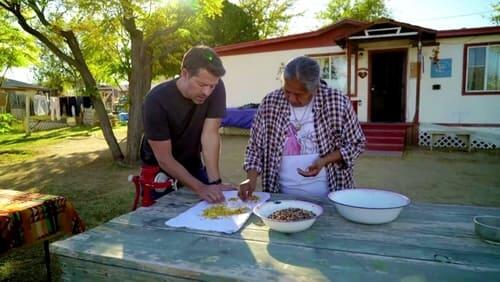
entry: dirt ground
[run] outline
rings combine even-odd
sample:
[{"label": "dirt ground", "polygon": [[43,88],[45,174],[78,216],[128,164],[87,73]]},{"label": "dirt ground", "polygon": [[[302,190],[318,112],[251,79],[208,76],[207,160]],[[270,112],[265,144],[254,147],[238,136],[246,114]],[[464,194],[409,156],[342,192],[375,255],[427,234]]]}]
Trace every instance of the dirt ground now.
[{"label": "dirt ground", "polygon": [[[500,206],[500,151],[463,152],[459,151],[435,151],[431,152],[423,148],[408,148],[403,157],[362,156],[356,161],[354,170],[356,187],[379,188],[403,193],[415,201],[441,203],[466,204],[488,206]],[[247,138],[240,136],[225,136],[223,140],[222,171],[225,178],[234,181],[243,177],[241,166]]]},{"label": "dirt ground", "polygon": [[[422,148],[409,148],[402,157],[390,157],[362,156],[357,160],[355,168],[355,181],[357,187],[369,187],[387,189],[403,193],[415,201],[480,205],[487,206],[500,206],[500,151],[487,152],[429,151]],[[84,136],[64,139],[60,143],[42,148],[36,156],[21,164],[0,164],[0,188],[15,187],[19,190],[36,190],[40,192],[50,193],[59,186],[78,187],[79,192],[88,194],[89,198],[98,200],[98,195],[117,185],[123,186],[122,191],[129,195],[133,192],[133,186],[127,182],[127,175],[137,173],[138,168],[123,168],[112,164],[104,139],[95,134],[89,137]],[[223,136],[221,167],[223,179],[228,182],[237,183],[242,180],[245,174],[241,170],[247,138],[243,136]],[[100,175],[103,170],[109,171],[106,175]],[[124,136],[118,136],[118,140],[123,140]]]}]

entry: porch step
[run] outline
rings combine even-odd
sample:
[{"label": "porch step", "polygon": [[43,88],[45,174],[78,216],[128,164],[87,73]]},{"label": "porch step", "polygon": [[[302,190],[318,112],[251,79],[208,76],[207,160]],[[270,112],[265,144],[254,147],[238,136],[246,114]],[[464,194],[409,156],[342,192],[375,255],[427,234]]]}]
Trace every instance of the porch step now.
[{"label": "porch step", "polygon": [[405,131],[406,129],[409,125],[405,123],[361,123],[361,125],[363,129],[372,130],[401,130]]},{"label": "porch step", "polygon": [[378,137],[404,137],[406,133],[406,131],[404,130],[394,130],[374,129],[365,129],[362,127],[365,136]]},{"label": "porch step", "polygon": [[366,135],[367,143],[389,144],[404,144],[405,140],[404,136],[399,136],[395,137],[389,136],[382,136],[378,135],[374,136]]},{"label": "porch step", "polygon": [[365,149],[369,151],[401,151],[401,153],[404,149],[404,144],[396,144],[378,143],[367,143]]},{"label": "porch step", "polygon": [[365,150],[365,153],[364,151],[363,156],[369,156],[386,157],[402,157],[403,155],[403,151],[381,151],[369,150]]},{"label": "porch step", "polygon": [[402,123],[362,123],[361,126],[367,140],[367,143],[365,149],[366,155],[389,156],[402,156],[405,146],[406,128],[410,125]]}]

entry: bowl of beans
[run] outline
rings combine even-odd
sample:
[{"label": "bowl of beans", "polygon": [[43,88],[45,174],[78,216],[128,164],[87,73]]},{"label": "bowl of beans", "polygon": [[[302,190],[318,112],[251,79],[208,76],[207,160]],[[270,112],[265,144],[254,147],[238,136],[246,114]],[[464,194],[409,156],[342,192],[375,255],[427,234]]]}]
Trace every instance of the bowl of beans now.
[{"label": "bowl of beans", "polygon": [[297,200],[278,200],[276,201],[268,201],[257,206],[253,209],[253,213],[262,219],[262,220],[269,228],[279,232],[290,233],[299,232],[308,229],[323,212],[323,208],[316,204],[309,202]]}]

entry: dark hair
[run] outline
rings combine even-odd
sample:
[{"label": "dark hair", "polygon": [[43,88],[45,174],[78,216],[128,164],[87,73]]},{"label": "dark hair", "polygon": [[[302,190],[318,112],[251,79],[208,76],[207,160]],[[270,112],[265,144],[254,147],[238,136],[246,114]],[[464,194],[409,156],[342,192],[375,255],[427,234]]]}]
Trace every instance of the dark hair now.
[{"label": "dark hair", "polygon": [[185,68],[188,72],[190,76],[197,75],[200,69],[205,69],[214,76],[221,77],[226,73],[221,60],[217,54],[212,48],[205,46],[195,46],[186,52],[183,57],[181,70]]},{"label": "dark hair", "polygon": [[308,57],[304,56],[300,56],[294,58],[289,61],[285,67],[283,74],[283,78],[287,80],[294,79],[298,80],[305,88],[307,90],[311,93],[316,91],[320,83],[320,67],[317,61]]}]

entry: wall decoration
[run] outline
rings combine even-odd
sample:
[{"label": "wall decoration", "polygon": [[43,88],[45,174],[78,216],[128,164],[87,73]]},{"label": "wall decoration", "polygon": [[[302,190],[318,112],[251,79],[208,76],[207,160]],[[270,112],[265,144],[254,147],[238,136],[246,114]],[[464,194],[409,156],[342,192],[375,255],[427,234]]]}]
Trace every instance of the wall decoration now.
[{"label": "wall decoration", "polygon": [[361,79],[365,78],[368,74],[368,69],[366,68],[358,68],[357,73],[357,74]]},{"label": "wall decoration", "polygon": [[416,78],[418,74],[418,63],[416,62],[410,62],[410,78]]},{"label": "wall decoration", "polygon": [[281,62],[279,66],[278,70],[276,74],[276,78],[274,79],[278,80],[281,80],[283,72],[284,72],[285,67],[285,63],[283,62]]},{"label": "wall decoration", "polygon": [[440,50],[438,45],[437,47],[432,49],[432,55],[433,56],[429,57],[432,63],[434,64],[438,63],[440,59],[439,56],[439,54]]},{"label": "wall decoration", "polygon": [[436,78],[451,77],[452,73],[452,61],[451,57],[446,59],[440,59],[435,63],[430,64],[431,68],[431,78]]}]

